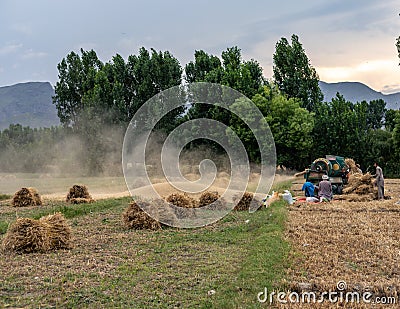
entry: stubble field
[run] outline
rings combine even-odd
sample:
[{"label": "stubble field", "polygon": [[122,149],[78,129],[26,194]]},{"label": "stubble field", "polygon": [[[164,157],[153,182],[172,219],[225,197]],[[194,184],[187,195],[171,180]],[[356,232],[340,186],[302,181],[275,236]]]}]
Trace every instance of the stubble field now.
[{"label": "stubble field", "polygon": [[[70,250],[60,250],[49,253],[17,254],[0,251],[0,306],[8,308],[99,308],[112,307],[135,308],[251,308],[267,307],[271,304],[258,302],[256,295],[267,287],[269,291],[313,291],[317,293],[330,290],[337,291],[337,282],[346,282],[347,289],[342,291],[369,291],[382,298],[398,300],[400,276],[400,206],[395,203],[400,200],[400,180],[386,180],[386,194],[393,198],[383,202],[376,201],[361,203],[338,201],[327,204],[299,204],[290,206],[280,201],[253,214],[246,212],[233,212],[217,223],[203,228],[189,229],[164,228],[158,231],[129,230],[123,224],[120,216],[132,198],[123,195],[123,184],[114,178],[115,188],[102,193],[101,188],[105,181],[92,180],[91,186],[98,201],[87,205],[70,205],[61,200],[61,190],[45,193],[44,206],[17,208],[11,206],[9,200],[0,201],[0,242],[9,225],[17,216],[36,218],[57,211],[62,212],[72,228],[74,247]],[[275,301],[272,307],[309,308],[371,308],[371,304],[359,304],[331,303],[326,300],[320,304],[289,303],[283,304]],[[282,181],[273,188],[280,191],[291,186],[291,181]],[[374,305],[373,308],[396,308],[398,304],[392,305]],[[101,194],[115,194],[112,198]],[[52,186],[60,186],[56,181]]]}]

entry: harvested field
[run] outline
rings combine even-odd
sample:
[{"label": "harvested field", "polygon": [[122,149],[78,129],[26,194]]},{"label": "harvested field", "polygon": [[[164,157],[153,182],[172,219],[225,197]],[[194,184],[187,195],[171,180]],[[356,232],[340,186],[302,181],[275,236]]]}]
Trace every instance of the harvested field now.
[{"label": "harvested field", "polygon": [[[395,203],[400,199],[399,180],[387,180],[387,191],[393,196],[393,200],[381,201],[357,202],[339,201],[323,204],[305,204],[290,207],[287,225],[287,239],[292,245],[291,257],[292,265],[288,270],[288,277],[285,284],[289,290],[299,292],[305,290],[321,293],[325,291],[338,291],[336,286],[339,281],[344,281],[347,285],[346,291],[357,291],[361,292],[370,291],[374,297],[397,297],[400,293],[400,206]],[[335,304],[324,302],[324,304],[318,304],[318,308],[334,308]],[[359,303],[347,307],[352,308],[370,308],[365,304]],[[291,305],[290,308],[300,308],[300,305]],[[383,308],[392,308],[387,305]]]},{"label": "harvested field", "polygon": [[[159,230],[144,230],[127,229],[121,220],[122,214],[130,202],[130,198],[95,201],[94,205],[71,205],[64,207],[66,201],[60,202],[61,209],[67,213],[74,237],[74,247],[69,250],[18,255],[0,252],[0,307],[37,308],[101,308],[108,307],[137,308],[197,308],[201,307],[220,308],[246,307],[246,304],[257,304],[256,296],[261,287],[268,286],[272,276],[277,277],[284,271],[279,257],[284,254],[285,247],[280,244],[283,228],[278,222],[283,222],[285,207],[264,209],[255,216],[246,212],[233,213],[215,224],[197,229],[183,229],[167,228]],[[3,206],[2,218],[15,216],[15,210],[10,206]],[[23,208],[24,215],[36,216],[42,208]],[[50,211],[58,205],[43,205],[45,211]],[[78,210],[85,211],[89,207],[92,211],[81,214]],[[259,249],[261,245],[265,247],[261,256]],[[0,235],[1,241],[5,235]],[[216,291],[214,296],[210,291]]]}]

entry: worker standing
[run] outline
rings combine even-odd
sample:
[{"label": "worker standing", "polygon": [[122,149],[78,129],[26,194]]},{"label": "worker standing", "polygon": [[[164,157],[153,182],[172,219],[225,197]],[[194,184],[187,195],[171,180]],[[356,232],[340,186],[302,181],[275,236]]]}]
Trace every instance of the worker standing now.
[{"label": "worker standing", "polygon": [[382,168],[379,166],[377,162],[376,163],[375,161],[374,166],[376,169],[375,176],[374,174],[375,180],[374,184],[378,187],[378,200],[384,200],[384,180]]},{"label": "worker standing", "polygon": [[332,200],[333,198],[332,184],[330,183],[328,175],[324,175],[322,176],[322,180],[319,184],[318,189],[318,196],[320,200],[320,202],[328,202]]}]

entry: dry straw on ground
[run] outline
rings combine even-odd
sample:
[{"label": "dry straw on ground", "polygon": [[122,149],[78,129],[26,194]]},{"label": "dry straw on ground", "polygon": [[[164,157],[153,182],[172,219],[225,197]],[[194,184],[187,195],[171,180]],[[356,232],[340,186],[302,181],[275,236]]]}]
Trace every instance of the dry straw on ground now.
[{"label": "dry straw on ground", "polygon": [[370,173],[363,174],[359,173],[350,174],[348,183],[343,190],[343,195],[335,196],[335,199],[351,201],[359,202],[366,201],[371,201],[377,198],[377,191],[374,185],[373,178]]},{"label": "dry straw on ground", "polygon": [[194,208],[198,207],[196,201],[185,193],[184,194],[178,193],[172,193],[166,198],[166,202],[170,203],[176,206],[178,208],[175,208],[175,213],[177,218],[182,218],[193,217],[195,214]]},{"label": "dry straw on ground", "polygon": [[61,213],[56,213],[54,214],[43,217],[38,220],[27,218],[18,218],[16,222],[10,226],[3,240],[2,246],[4,251],[12,251],[20,253],[43,252],[59,249],[66,249],[71,248],[71,230],[65,219]]},{"label": "dry straw on ground", "polygon": [[42,201],[37,189],[30,187],[29,188],[23,187],[25,188],[22,188],[14,194],[12,201],[12,205],[15,207],[34,206],[42,205]]},{"label": "dry straw on ground", "polygon": [[199,207],[203,207],[209,205],[211,205],[211,209],[214,210],[221,210],[225,208],[225,201],[222,199],[217,191],[212,192],[210,191],[205,191],[207,192],[203,192],[199,198],[199,204],[198,202]]},{"label": "dry straw on ground", "polygon": [[124,211],[122,215],[123,221],[125,226],[132,229],[145,229],[156,230],[161,229],[161,225],[159,221],[156,220],[150,216],[143,210],[140,207],[135,201],[134,201],[129,204],[128,208]]},{"label": "dry straw on ground", "polygon": [[239,195],[234,196],[233,201],[236,205],[235,204],[234,210],[239,211],[245,211],[249,210],[251,203],[257,203],[257,205],[261,206],[262,204],[259,200],[255,199],[254,198],[254,194],[246,191],[240,199],[239,201]]},{"label": "dry straw on ground", "polygon": [[67,194],[66,201],[71,203],[72,204],[76,204],[89,203],[94,202],[94,201],[89,193],[88,188],[84,185],[74,185],[69,189],[69,193]]},{"label": "dry straw on ground", "polygon": [[[391,296],[400,294],[400,273],[399,266],[400,238],[399,230],[400,214],[400,208],[392,201],[350,203],[346,201],[328,204],[304,205],[301,208],[290,206],[287,227],[287,238],[291,245],[291,265],[288,271],[288,280],[284,285],[291,291],[311,290],[318,293],[335,289],[337,282],[341,280],[347,283],[348,291],[370,291],[376,296]],[[364,304],[351,304],[350,308],[364,308]],[[329,308],[328,303],[319,308]]]},{"label": "dry straw on ground", "polygon": [[193,208],[197,207],[196,201],[185,193],[181,194],[182,193],[171,193],[166,199],[167,202],[172,204],[178,207],[187,208]]},{"label": "dry straw on ground", "polygon": [[358,173],[359,171],[355,161],[354,160],[350,158],[347,158],[346,157],[345,162],[349,168],[350,170],[350,174],[354,173]]}]

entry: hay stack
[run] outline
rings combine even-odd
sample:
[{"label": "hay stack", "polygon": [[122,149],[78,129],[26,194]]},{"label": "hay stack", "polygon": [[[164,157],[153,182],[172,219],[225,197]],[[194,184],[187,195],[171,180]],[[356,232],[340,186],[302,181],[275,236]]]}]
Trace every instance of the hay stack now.
[{"label": "hay stack", "polygon": [[350,174],[349,180],[347,185],[343,190],[344,195],[343,199],[350,201],[360,202],[361,201],[371,201],[377,197],[377,193],[374,187],[373,176],[369,173],[364,174],[358,173]]},{"label": "hay stack", "polygon": [[43,252],[59,249],[67,249],[71,248],[71,230],[65,219],[61,213],[56,213],[53,215],[49,215],[38,220],[27,218],[18,218],[16,222],[9,228],[4,238],[2,245],[4,251],[12,251],[20,253]]},{"label": "hay stack", "polygon": [[167,202],[172,204],[178,207],[187,208],[194,208],[198,205],[196,205],[196,201],[185,193],[182,194],[178,193],[171,193],[166,199]]},{"label": "hay stack", "polygon": [[[239,197],[238,195],[234,196],[233,201],[236,205],[234,208],[235,211],[245,211],[249,210],[250,206],[254,196],[254,194],[246,191],[243,195],[239,201],[238,202]],[[261,201],[259,204],[261,205]],[[255,201],[258,202],[260,201]]]},{"label": "hay stack", "polygon": [[71,203],[72,204],[76,204],[89,203],[94,202],[86,186],[84,185],[72,185],[74,186],[69,189],[69,193],[67,194],[66,201]]},{"label": "hay stack", "polygon": [[354,160],[350,158],[347,158],[346,157],[345,162],[349,168],[350,170],[350,174],[360,173],[359,172],[359,170],[357,166],[355,161]]},{"label": "hay stack", "polygon": [[177,218],[184,218],[191,217],[195,215],[195,212],[193,208],[197,208],[197,204],[195,200],[187,195],[186,193],[182,194],[178,193],[171,193],[166,199],[167,202],[172,204],[176,206],[175,213]]},{"label": "hay stack", "polygon": [[370,173],[362,174],[358,173],[354,173],[349,176],[349,180],[347,185],[346,186],[343,190],[343,194],[348,194],[354,192],[358,194],[366,194],[374,192],[374,187],[373,178],[371,174]]},{"label": "hay stack", "polygon": [[143,211],[135,201],[134,201],[129,204],[127,209],[123,212],[122,216],[124,224],[127,228],[134,229],[145,229],[156,230],[161,229],[161,224],[156,220],[151,217],[144,211]]},{"label": "hay stack", "polygon": [[210,191],[206,191],[201,194],[198,205],[199,207],[203,207],[208,205],[213,204],[211,208],[209,209],[216,210],[221,210],[225,208],[225,201],[221,199],[219,193],[216,191],[212,192]]},{"label": "hay stack", "polygon": [[27,188],[23,187],[25,188],[22,188],[14,194],[12,202],[13,207],[35,206],[42,205],[42,201],[37,189],[31,187]]},{"label": "hay stack", "polygon": [[61,213],[57,212],[57,213],[43,217],[39,220],[42,224],[47,225],[47,236],[49,240],[50,244],[50,249],[71,248],[71,229],[67,223],[65,218]]}]

